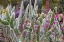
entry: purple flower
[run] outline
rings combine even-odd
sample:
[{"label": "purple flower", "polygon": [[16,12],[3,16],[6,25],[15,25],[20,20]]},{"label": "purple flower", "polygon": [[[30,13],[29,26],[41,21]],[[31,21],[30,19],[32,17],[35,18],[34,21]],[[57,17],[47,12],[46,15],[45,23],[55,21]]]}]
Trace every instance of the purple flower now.
[{"label": "purple flower", "polygon": [[56,14],[55,13],[54,18],[58,18],[58,15]]},{"label": "purple flower", "polygon": [[46,15],[50,9],[49,4],[50,0],[46,0]]},{"label": "purple flower", "polygon": [[36,22],[36,19],[34,19],[34,22]]},{"label": "purple flower", "polygon": [[24,32],[24,36],[27,36],[27,32]]},{"label": "purple flower", "polygon": [[38,25],[34,24],[34,32],[36,32],[36,30],[38,27]]},{"label": "purple flower", "polygon": [[63,22],[60,22],[61,25]]},{"label": "purple flower", "polygon": [[46,24],[43,26],[46,28],[48,28],[48,25]]},{"label": "purple flower", "polygon": [[56,21],[54,21],[53,23],[55,26],[56,22]]},{"label": "purple flower", "polygon": [[46,22],[49,22],[47,19]]},{"label": "purple flower", "polygon": [[54,33],[51,34],[54,36],[56,36],[56,34]]},{"label": "purple flower", "polygon": [[19,14],[20,11],[18,10],[16,11],[15,12],[15,18],[18,18]]},{"label": "purple flower", "polygon": [[56,30],[51,34],[54,36],[56,36]]},{"label": "purple flower", "polygon": [[51,25],[50,28],[53,28],[53,25]]},{"label": "purple flower", "polygon": [[25,30],[27,24],[25,22],[24,27]]},{"label": "purple flower", "polygon": [[64,30],[64,28],[60,28],[60,30]]},{"label": "purple flower", "polygon": [[35,23],[34,28],[38,28],[38,24],[37,26]]},{"label": "purple flower", "polygon": [[50,9],[48,6],[46,9],[46,15]]},{"label": "purple flower", "polygon": [[55,14],[58,14],[58,12],[57,10]]},{"label": "purple flower", "polygon": [[[17,10],[16,12],[15,10],[15,18],[18,18],[20,11],[21,10]],[[23,8],[21,15],[22,13],[22,18],[24,16],[25,10]]]}]

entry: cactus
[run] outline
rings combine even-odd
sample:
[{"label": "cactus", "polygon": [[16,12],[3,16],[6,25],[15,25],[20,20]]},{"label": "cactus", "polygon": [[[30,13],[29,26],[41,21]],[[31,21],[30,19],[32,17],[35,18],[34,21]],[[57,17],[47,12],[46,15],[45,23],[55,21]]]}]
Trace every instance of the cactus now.
[{"label": "cactus", "polygon": [[[39,18],[37,12],[38,11],[38,8],[41,8],[40,7],[36,5],[38,0],[35,0],[34,8],[32,7],[31,0],[30,0],[30,3],[27,6],[26,10],[25,10],[25,13],[24,16],[22,18],[23,0],[21,4],[20,13],[19,13],[19,17],[17,18],[17,20],[15,19],[15,15],[13,13],[15,9],[13,7],[12,10],[11,10],[11,6],[10,7],[8,6],[8,8],[9,10],[7,10],[7,12],[6,12],[6,19],[5,20],[3,20],[0,18],[0,23],[2,23],[3,25],[7,26],[7,25],[10,26],[10,28],[13,29],[15,34],[19,34],[19,33],[22,34],[20,35],[20,41],[22,41],[22,42],[52,42],[53,41],[53,42],[56,42],[61,34],[61,32],[62,30],[60,30],[60,25],[59,22],[56,17],[54,17],[55,16],[55,12],[50,10],[50,9],[49,12],[47,13],[46,17],[44,13],[41,13]],[[27,23],[26,23],[26,18],[29,18]],[[63,21],[62,27],[64,27],[64,21]],[[42,29],[45,29],[41,31],[41,25],[42,25]],[[39,25],[35,28],[34,25]],[[21,32],[18,29],[20,25],[20,30],[21,30]],[[56,36],[52,35],[54,32]],[[45,18],[45,23],[43,23]],[[37,20],[34,22],[35,19]],[[50,37],[53,36],[54,38]],[[55,11],[57,11],[57,9]],[[29,24],[28,26],[27,24]],[[28,10],[30,10],[28,11]],[[41,33],[41,32],[43,32]],[[42,34],[42,33],[44,33]],[[39,3],[40,4],[40,3]],[[9,8],[10,8],[10,9]],[[12,11],[12,12],[11,11]],[[11,13],[10,12],[11,12]],[[28,16],[28,17],[27,17]],[[37,19],[36,18],[37,18]],[[16,21],[15,20],[16,20]],[[63,28],[62,29],[63,29]],[[56,32],[55,31],[56,31]],[[11,34],[12,35],[12,34]]]},{"label": "cactus", "polygon": [[5,25],[9,25],[8,21],[4,20],[3,21],[0,17],[0,22]]}]

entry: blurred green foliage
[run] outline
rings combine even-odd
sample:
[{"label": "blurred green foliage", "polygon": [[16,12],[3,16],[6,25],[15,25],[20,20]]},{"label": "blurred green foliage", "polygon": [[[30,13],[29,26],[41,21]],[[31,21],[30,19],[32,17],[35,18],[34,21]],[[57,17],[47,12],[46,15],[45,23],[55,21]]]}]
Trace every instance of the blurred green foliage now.
[{"label": "blurred green foliage", "polygon": [[0,0],[0,4],[4,6],[5,8],[8,4],[12,3],[10,4],[15,5],[18,3],[22,1],[20,0]]}]

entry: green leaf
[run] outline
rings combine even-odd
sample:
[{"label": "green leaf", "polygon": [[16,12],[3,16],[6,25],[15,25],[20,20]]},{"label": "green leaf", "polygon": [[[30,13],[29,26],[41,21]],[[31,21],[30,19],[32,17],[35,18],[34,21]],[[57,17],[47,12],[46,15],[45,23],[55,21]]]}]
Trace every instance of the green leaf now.
[{"label": "green leaf", "polygon": [[13,14],[10,20],[10,25],[13,30],[14,28],[14,16]]},{"label": "green leaf", "polygon": [[54,18],[52,18],[51,21],[52,24],[54,22]]},{"label": "green leaf", "polygon": [[40,25],[40,21],[37,20],[36,23],[38,25]]},{"label": "green leaf", "polygon": [[8,21],[4,20],[3,21],[0,17],[0,22],[4,25],[9,25]]},{"label": "green leaf", "polygon": [[38,21],[40,21],[41,24],[42,22],[42,18],[40,17],[39,16]]},{"label": "green leaf", "polygon": [[6,13],[6,19],[9,23],[10,21],[10,16],[8,10]]},{"label": "green leaf", "polygon": [[19,33],[18,29],[14,29],[15,34],[18,34]]},{"label": "green leaf", "polygon": [[40,32],[39,33],[40,29],[40,25],[39,25],[36,32],[37,36],[37,41],[39,42],[39,38]]},{"label": "green leaf", "polygon": [[44,13],[39,16],[42,18],[44,18]]},{"label": "green leaf", "polygon": [[15,20],[14,13],[11,18],[11,21],[14,21]]},{"label": "green leaf", "polygon": [[10,26],[13,30],[14,28],[13,22],[10,22]]},{"label": "green leaf", "polygon": [[48,32],[46,33],[46,37],[50,36],[50,34],[52,33]]},{"label": "green leaf", "polygon": [[38,17],[38,14],[35,14],[33,15],[35,19],[36,18]]}]

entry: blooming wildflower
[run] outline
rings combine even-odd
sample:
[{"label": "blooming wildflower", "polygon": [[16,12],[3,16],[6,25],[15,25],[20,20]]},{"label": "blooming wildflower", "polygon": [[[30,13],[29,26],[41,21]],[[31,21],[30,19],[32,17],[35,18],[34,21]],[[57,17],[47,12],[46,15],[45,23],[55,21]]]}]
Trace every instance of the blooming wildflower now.
[{"label": "blooming wildflower", "polygon": [[61,25],[63,22],[60,22]]},{"label": "blooming wildflower", "polygon": [[[17,10],[15,13],[15,18],[18,18],[20,11],[21,10]],[[24,16],[25,10],[23,8],[22,13],[22,18]]]},{"label": "blooming wildflower", "polygon": [[50,28],[53,28],[53,25],[50,25]]},{"label": "blooming wildflower", "polygon": [[43,27],[48,28],[48,25],[46,24],[43,25],[45,26]]},{"label": "blooming wildflower", "polygon": [[58,18],[58,15],[56,14],[55,13],[54,18]]},{"label": "blooming wildflower", "polygon": [[54,36],[56,36],[56,34],[54,33],[51,34]]},{"label": "blooming wildflower", "polygon": [[25,30],[27,24],[25,22],[24,27]]},{"label": "blooming wildflower", "polygon": [[46,0],[46,10],[47,8],[46,13],[47,14],[50,9],[49,5],[49,1],[51,0]]},{"label": "blooming wildflower", "polygon": [[64,28],[60,28],[60,30],[64,30]]},{"label": "blooming wildflower", "polygon": [[49,22],[47,19],[46,22]]},{"label": "blooming wildflower", "polygon": [[53,24],[56,24],[56,21],[54,21]]},{"label": "blooming wildflower", "polygon": [[38,26],[39,25],[34,25],[34,28],[37,28]]}]

